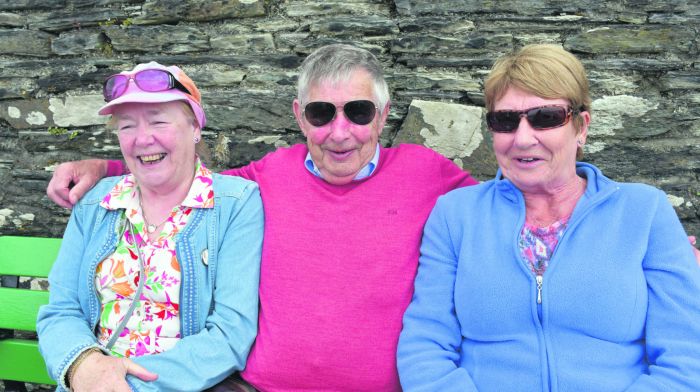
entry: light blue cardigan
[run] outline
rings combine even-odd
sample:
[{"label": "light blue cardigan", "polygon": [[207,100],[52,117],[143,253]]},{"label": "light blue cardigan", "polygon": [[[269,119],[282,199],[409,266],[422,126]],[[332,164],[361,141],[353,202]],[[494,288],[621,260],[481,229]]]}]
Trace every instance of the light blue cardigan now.
[{"label": "light blue cardigan", "polygon": [[426,224],[413,300],[406,313],[398,348],[398,368],[404,391],[656,391],[700,391],[700,272],[684,231],[664,193],[646,185],[615,183],[590,164],[578,163],[577,172],[589,180],[585,195],[581,198],[543,276],[541,305],[537,301],[538,290],[535,278],[519,255],[517,240],[525,218],[525,206],[521,192],[499,174],[494,181],[452,191],[439,199]]},{"label": "light blue cardigan", "polygon": [[[258,290],[263,224],[262,204],[257,184],[243,178],[213,174],[214,209],[195,209],[186,227],[175,238],[177,255],[182,274],[180,299],[181,339],[174,348],[164,353],[132,358],[135,362],[160,376],[155,382],[144,382],[132,376],[126,378],[135,391],[198,391],[212,386],[233,372],[244,368],[249,351],[257,332]],[[37,326],[40,349],[51,377],[58,381],[58,390],[65,390],[64,378],[68,367],[81,351],[98,345],[94,332],[100,316],[100,305],[95,291],[94,274],[97,264],[114,251],[118,240],[115,228],[120,211],[107,211],[98,204],[120,178],[113,177],[101,181],[75,206],[65,232],[58,257],[49,276],[50,302],[39,310]]]}]

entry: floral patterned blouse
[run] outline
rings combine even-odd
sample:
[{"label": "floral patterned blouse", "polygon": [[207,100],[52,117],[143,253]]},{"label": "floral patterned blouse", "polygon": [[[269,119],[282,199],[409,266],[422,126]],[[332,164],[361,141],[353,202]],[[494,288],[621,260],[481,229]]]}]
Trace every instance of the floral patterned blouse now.
[{"label": "floral patterned blouse", "polygon": [[534,275],[543,275],[549,264],[552,254],[564,232],[568,222],[568,216],[546,227],[538,227],[526,223],[521,232],[518,243],[523,258]]},{"label": "floral patterned blouse", "polygon": [[[96,288],[101,304],[101,316],[98,326],[97,337],[101,345],[105,347],[129,308],[137,291],[140,267],[134,243],[138,244],[145,273],[145,279],[140,297],[124,329],[111,349],[112,355],[129,357],[160,353],[172,348],[180,338],[179,302],[180,298],[181,274],[176,254],[174,237],[185,227],[194,208],[213,208],[214,198],[212,183],[212,173],[196,159],[194,180],[186,197],[181,204],[173,209],[157,239],[151,241],[148,237],[140,204],[139,189],[132,174],[128,175],[118,182],[102,201],[101,206],[110,210],[123,209],[121,223],[116,229],[122,234],[114,252],[98,264],[95,277]],[[131,222],[134,232],[130,232],[126,219]]]}]

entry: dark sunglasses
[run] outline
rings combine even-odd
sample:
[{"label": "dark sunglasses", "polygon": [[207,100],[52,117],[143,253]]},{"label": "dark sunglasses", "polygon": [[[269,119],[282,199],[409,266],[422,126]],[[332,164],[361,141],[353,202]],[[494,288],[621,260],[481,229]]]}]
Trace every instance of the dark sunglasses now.
[{"label": "dark sunglasses", "polygon": [[488,112],[486,116],[487,124],[490,130],[494,132],[505,133],[515,132],[518,128],[522,117],[526,118],[532,128],[536,130],[546,130],[560,127],[568,123],[572,115],[577,115],[579,111],[574,111],[571,107],[565,106],[547,105],[519,111],[511,110],[507,110]]},{"label": "dark sunglasses", "polygon": [[333,121],[336,116],[338,108],[341,108],[347,119],[358,125],[365,125],[370,123],[374,118],[377,111],[377,107],[372,101],[366,100],[355,100],[344,103],[341,107],[332,103],[320,101],[308,103],[304,108],[303,115],[310,124],[316,127],[325,125]]},{"label": "dark sunglasses", "polygon": [[156,92],[177,89],[190,95],[190,93],[171,73],[165,70],[155,69],[146,69],[131,75],[117,74],[111,76],[106,79],[103,86],[103,94],[105,102],[109,102],[123,95],[127,88],[130,80],[134,80],[139,89],[146,92]]}]

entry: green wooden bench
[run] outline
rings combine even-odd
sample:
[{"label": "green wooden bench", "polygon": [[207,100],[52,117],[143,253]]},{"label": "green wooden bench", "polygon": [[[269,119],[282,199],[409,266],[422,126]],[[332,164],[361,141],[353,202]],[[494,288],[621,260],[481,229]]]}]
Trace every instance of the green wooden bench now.
[{"label": "green wooden bench", "polygon": [[37,339],[17,336],[12,330],[36,332],[36,319],[38,310],[41,305],[48,303],[48,291],[41,291],[18,288],[19,277],[35,277],[46,278],[57,256],[61,240],[51,238],[0,236],[0,275],[2,279],[0,290],[0,327],[3,331],[0,335],[0,379],[7,385],[22,382],[45,384],[55,384],[48,374],[42,357],[39,353]]}]

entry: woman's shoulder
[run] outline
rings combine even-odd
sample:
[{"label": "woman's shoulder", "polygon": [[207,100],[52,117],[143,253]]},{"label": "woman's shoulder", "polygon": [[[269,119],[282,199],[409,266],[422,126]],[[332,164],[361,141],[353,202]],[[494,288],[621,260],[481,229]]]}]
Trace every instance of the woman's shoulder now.
[{"label": "woman's shoulder", "polygon": [[91,189],[86,193],[80,201],[83,205],[88,205],[100,203],[104,198],[124,176],[115,176],[113,177],[106,177],[102,179]]},{"label": "woman's shoulder", "polygon": [[228,197],[243,198],[245,194],[258,189],[258,185],[256,182],[237,176],[227,175],[223,175],[216,173],[212,173],[212,184],[215,197]]},{"label": "woman's shoulder", "polygon": [[461,209],[466,204],[478,203],[482,199],[487,198],[491,199],[493,198],[491,194],[495,191],[494,182],[495,181],[491,180],[474,185],[457,188],[448,192],[439,198],[440,203],[447,205],[454,205]]}]

